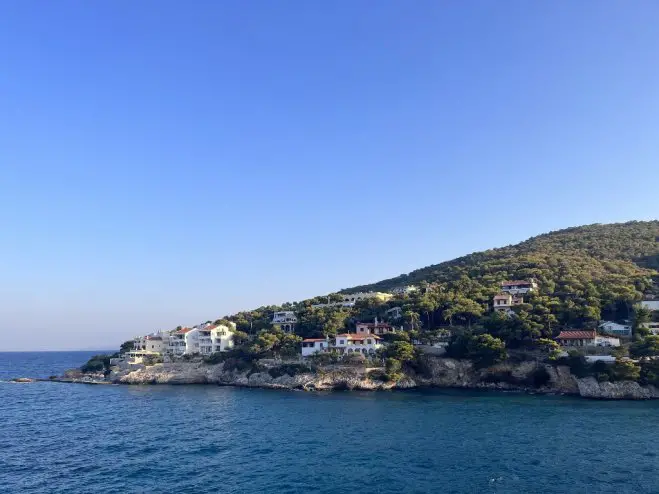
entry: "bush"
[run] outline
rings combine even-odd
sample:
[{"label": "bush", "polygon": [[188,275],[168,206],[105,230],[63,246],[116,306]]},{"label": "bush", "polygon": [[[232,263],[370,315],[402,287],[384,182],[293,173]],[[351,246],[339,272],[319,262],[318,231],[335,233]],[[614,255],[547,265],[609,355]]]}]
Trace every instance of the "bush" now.
[{"label": "bush", "polygon": [[318,353],[311,356],[306,359],[313,365],[317,365],[318,366],[336,364],[339,360],[339,356],[334,352],[329,353]]},{"label": "bush", "polygon": [[96,355],[90,358],[80,369],[83,373],[94,373],[103,372],[110,367],[109,363],[110,359],[109,355],[102,354],[100,355]]},{"label": "bush", "polygon": [[163,363],[163,357],[159,355],[148,355],[143,358],[143,362],[145,366],[151,366],[156,364]]},{"label": "bush", "polygon": [[244,372],[252,369],[253,365],[252,361],[237,357],[229,357],[224,360],[223,371],[233,371]]},{"label": "bush", "polygon": [[293,377],[296,375],[301,374],[312,372],[313,369],[308,365],[304,364],[284,364],[277,367],[270,368],[268,372],[271,377],[276,378],[286,375]]},{"label": "bush", "polygon": [[216,352],[208,356],[203,359],[204,363],[205,363],[209,365],[216,365],[221,363],[225,361],[227,356],[226,353],[218,352]]},{"label": "bush", "polygon": [[639,383],[647,385],[648,384],[659,386],[659,360],[652,360],[641,363],[641,367]]},{"label": "bush", "polygon": [[386,377],[387,381],[397,381],[403,377],[402,371],[402,365],[400,361],[396,359],[392,358],[388,358],[385,365],[386,373]]},{"label": "bush", "polygon": [[619,360],[614,364],[612,365],[610,375],[612,381],[637,381],[640,377],[640,368],[634,362],[627,360]]},{"label": "bush", "polygon": [[375,370],[370,372],[369,372],[367,376],[368,378],[374,381],[385,382],[389,381],[389,377],[386,372],[385,372],[381,370]]}]

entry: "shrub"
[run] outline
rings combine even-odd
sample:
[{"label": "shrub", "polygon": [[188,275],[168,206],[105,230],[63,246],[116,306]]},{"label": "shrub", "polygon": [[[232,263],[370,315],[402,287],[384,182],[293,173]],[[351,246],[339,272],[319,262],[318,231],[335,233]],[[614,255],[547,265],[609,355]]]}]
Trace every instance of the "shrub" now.
[{"label": "shrub", "polygon": [[216,365],[221,363],[224,362],[227,356],[226,353],[218,352],[216,352],[208,356],[203,359],[204,363],[208,364],[209,365]]},{"label": "shrub", "polygon": [[385,365],[387,381],[397,381],[403,377],[402,371],[402,365],[400,361],[396,359],[392,358],[388,358]]},{"label": "shrub", "polygon": [[110,367],[109,363],[110,359],[109,355],[102,354],[100,355],[96,355],[90,358],[80,369],[83,373],[90,373],[103,372]]},{"label": "shrub", "polygon": [[610,376],[612,381],[625,381],[623,380],[635,381],[640,378],[640,368],[634,362],[627,360],[619,360],[614,364],[612,365],[611,370]]},{"label": "shrub", "polygon": [[280,377],[284,375],[288,375],[292,377],[296,375],[311,372],[313,369],[309,366],[305,364],[284,364],[277,367],[270,368],[268,371],[269,375],[274,378]]},{"label": "shrub", "polygon": [[643,384],[649,384],[659,386],[659,360],[652,360],[641,363],[641,367],[639,383]]},{"label": "shrub", "polygon": [[376,370],[369,372],[367,375],[368,378],[374,381],[385,382],[389,381],[389,377],[386,372],[385,372],[381,370]]}]

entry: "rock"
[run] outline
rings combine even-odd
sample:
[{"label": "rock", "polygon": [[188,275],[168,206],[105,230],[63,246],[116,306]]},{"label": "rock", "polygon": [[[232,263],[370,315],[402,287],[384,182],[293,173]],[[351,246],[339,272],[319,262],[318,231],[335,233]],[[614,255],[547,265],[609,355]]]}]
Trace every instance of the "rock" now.
[{"label": "rock", "polygon": [[659,398],[659,391],[653,386],[644,386],[632,381],[610,382],[598,382],[594,377],[588,377],[577,380],[579,393],[583,397],[597,399],[628,399],[635,400],[654,399]]},{"label": "rock", "polygon": [[20,383],[30,383],[35,382],[35,379],[22,377],[24,378],[17,378],[11,379],[11,382]]},{"label": "rock", "polygon": [[[405,376],[395,383],[371,379],[361,367],[335,366],[328,367],[317,373],[303,373],[292,376],[285,374],[274,377],[268,371],[282,364],[270,362],[266,365],[258,365],[259,371],[224,371],[223,364],[209,365],[199,362],[162,363],[151,366],[111,372],[109,382],[125,384],[209,384],[280,389],[315,390],[384,390],[423,387],[486,389],[552,394],[569,394],[590,398],[613,399],[642,399],[659,398],[659,390],[652,386],[641,386],[635,382],[599,383],[593,378],[577,379],[570,372],[568,367],[539,364],[533,361],[516,364],[506,363],[483,369],[476,369],[471,362],[446,358],[428,357],[425,362],[427,370],[423,375]],[[549,378],[547,384],[537,389],[532,385],[535,372],[544,366]],[[490,377],[499,375],[509,377],[495,381]]]}]

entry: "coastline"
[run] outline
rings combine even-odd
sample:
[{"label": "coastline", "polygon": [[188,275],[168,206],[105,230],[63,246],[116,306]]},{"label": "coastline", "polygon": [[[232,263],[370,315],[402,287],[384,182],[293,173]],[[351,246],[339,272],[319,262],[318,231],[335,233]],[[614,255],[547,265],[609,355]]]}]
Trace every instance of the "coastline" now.
[{"label": "coastline", "polygon": [[[292,375],[281,371],[282,363],[270,363],[256,371],[252,369],[246,371],[226,370],[222,364],[211,365],[200,362],[163,363],[120,371],[114,371],[105,377],[97,375],[59,376],[55,378],[37,380],[64,383],[114,385],[155,385],[162,384],[181,385],[200,384],[286,390],[319,391],[353,390],[360,391],[391,391],[430,388],[503,391],[545,395],[561,395],[604,400],[642,400],[659,399],[659,389],[651,385],[643,386],[633,381],[599,382],[594,377],[578,378],[571,374],[568,367],[539,364],[535,362],[507,363],[479,369],[468,361],[434,357],[427,360],[428,367],[423,375],[408,373],[394,381],[385,381],[380,378],[380,369],[366,369],[362,367],[330,366],[311,372],[304,372]],[[546,382],[538,383],[537,375],[546,375]]]}]

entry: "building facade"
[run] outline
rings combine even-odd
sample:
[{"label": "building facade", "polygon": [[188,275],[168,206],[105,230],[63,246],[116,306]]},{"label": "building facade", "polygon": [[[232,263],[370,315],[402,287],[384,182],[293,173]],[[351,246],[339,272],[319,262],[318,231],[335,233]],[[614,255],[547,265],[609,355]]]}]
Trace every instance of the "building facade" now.
[{"label": "building facade", "polygon": [[359,293],[348,294],[344,295],[343,302],[346,303],[353,303],[369,299],[374,299],[381,302],[385,302],[393,297],[393,295],[389,293],[379,292],[357,292]]},{"label": "building facade", "polygon": [[600,323],[598,327],[601,332],[607,334],[615,336],[630,337],[632,334],[632,326],[627,324],[620,324],[615,322],[609,321],[605,321]]},{"label": "building facade", "polygon": [[373,323],[356,323],[356,333],[362,335],[366,334],[370,334],[381,335],[394,332],[394,328],[390,325],[386,323],[380,322],[376,318]]},{"label": "building facade", "polygon": [[275,329],[280,329],[285,332],[289,333],[294,331],[295,326],[298,321],[294,311],[281,311],[279,312],[275,312],[272,320],[272,324]]},{"label": "building facade", "polygon": [[513,308],[514,306],[522,304],[525,301],[521,295],[513,295],[509,293],[501,293],[494,296],[493,301],[493,309],[496,311],[507,312]]},{"label": "building facade", "polygon": [[529,280],[521,280],[505,281],[501,283],[501,291],[509,293],[514,295],[525,294],[537,290],[538,286],[537,281],[533,279]]},{"label": "building facade", "polygon": [[382,345],[380,337],[373,334],[359,334],[350,333],[346,334],[340,334],[333,338],[311,338],[303,340],[301,353],[303,357],[308,357],[312,355],[334,351],[343,356],[347,355],[358,354],[373,356]]},{"label": "building facade", "polygon": [[597,335],[596,331],[561,331],[556,339],[561,346],[568,347],[578,347],[595,346]]}]

